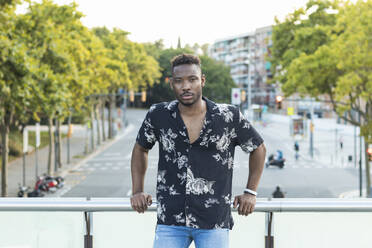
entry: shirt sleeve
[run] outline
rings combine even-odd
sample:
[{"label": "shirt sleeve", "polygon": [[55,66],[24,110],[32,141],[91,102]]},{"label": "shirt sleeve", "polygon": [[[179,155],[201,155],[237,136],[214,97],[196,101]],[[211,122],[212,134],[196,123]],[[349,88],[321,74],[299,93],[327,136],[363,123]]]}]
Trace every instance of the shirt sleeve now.
[{"label": "shirt sleeve", "polygon": [[155,133],[155,128],[152,122],[152,118],[153,114],[151,110],[147,113],[147,114],[140,128],[137,136],[136,141],[139,145],[146,149],[151,149],[157,141]]},{"label": "shirt sleeve", "polygon": [[236,130],[237,138],[237,145],[239,145],[244,152],[249,153],[253,151],[262,144],[264,140],[251,124],[237,108],[238,115],[237,113],[237,117],[235,121],[237,132]]}]

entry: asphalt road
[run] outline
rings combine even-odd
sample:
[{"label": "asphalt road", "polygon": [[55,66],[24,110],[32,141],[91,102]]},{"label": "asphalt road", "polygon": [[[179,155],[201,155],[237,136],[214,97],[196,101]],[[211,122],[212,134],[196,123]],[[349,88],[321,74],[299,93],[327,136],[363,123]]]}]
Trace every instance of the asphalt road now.
[{"label": "asphalt road", "polygon": [[[302,155],[298,161],[294,160],[293,141],[289,134],[288,127],[280,123],[271,122],[265,128],[258,123],[255,127],[263,137],[268,151],[267,154],[273,153],[278,149],[282,149],[287,162],[285,168],[281,169],[274,167],[265,168],[258,190],[259,197],[270,197],[276,186],[280,185],[286,193],[286,197],[299,198],[329,198],[338,197],[341,193],[358,188],[358,171],[352,164],[334,165],[309,159]],[[131,193],[130,162],[132,149],[140,126],[146,113],[146,110],[128,110],[128,117],[129,123],[126,133],[113,144],[90,159],[75,170],[70,172],[66,177],[66,187],[59,192],[59,196],[66,197],[128,197]],[[235,157],[233,184],[233,195],[240,194],[245,187],[248,176],[248,155],[244,153],[237,146]],[[149,165],[145,180],[145,190],[155,197],[155,192],[158,152],[158,144],[149,153]],[[329,146],[329,152],[334,151]]]}]

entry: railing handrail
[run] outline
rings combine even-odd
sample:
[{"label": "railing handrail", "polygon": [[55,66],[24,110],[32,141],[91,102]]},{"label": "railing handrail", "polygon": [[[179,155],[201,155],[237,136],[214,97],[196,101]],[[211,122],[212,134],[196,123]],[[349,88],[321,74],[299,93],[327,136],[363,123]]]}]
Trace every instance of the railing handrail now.
[{"label": "railing handrail", "polygon": [[[93,198],[89,199],[83,198],[0,198],[0,212],[5,211],[48,211],[99,212],[103,211],[107,212],[128,211],[133,211],[131,207],[129,198]],[[326,198],[301,198],[269,199],[259,198],[256,203],[255,212],[372,212],[372,199],[348,199]],[[149,207],[149,211],[156,211],[156,201]]]}]

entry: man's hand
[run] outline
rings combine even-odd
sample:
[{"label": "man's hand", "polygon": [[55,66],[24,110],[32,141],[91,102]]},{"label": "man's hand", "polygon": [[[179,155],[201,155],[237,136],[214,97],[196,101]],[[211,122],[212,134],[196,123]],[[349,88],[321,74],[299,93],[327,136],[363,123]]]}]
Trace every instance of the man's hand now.
[{"label": "man's hand", "polygon": [[256,202],[256,196],[249,194],[241,194],[243,195],[236,196],[234,200],[233,207],[236,208],[239,204],[238,210],[238,214],[248,216],[246,215],[251,214],[254,210],[254,209]]},{"label": "man's hand", "polygon": [[147,209],[152,203],[152,200],[151,195],[141,192],[140,192],[131,196],[131,205],[133,209],[139,213],[144,213]]}]

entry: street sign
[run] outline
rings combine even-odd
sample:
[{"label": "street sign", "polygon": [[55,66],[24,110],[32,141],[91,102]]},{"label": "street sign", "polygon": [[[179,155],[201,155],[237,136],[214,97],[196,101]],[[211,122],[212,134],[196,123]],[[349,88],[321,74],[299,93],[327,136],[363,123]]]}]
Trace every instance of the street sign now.
[{"label": "street sign", "polygon": [[240,88],[232,88],[231,93],[231,104],[236,105],[240,105],[241,103],[241,92]]},{"label": "street sign", "polygon": [[36,133],[36,147],[38,148],[40,145],[40,123],[36,123],[36,131],[35,129]]},{"label": "street sign", "polygon": [[290,116],[294,115],[294,108],[292,107],[288,107],[287,110],[287,115]]},{"label": "street sign", "polygon": [[27,128],[24,128],[23,133],[23,153],[27,153],[28,149],[28,132]]}]

